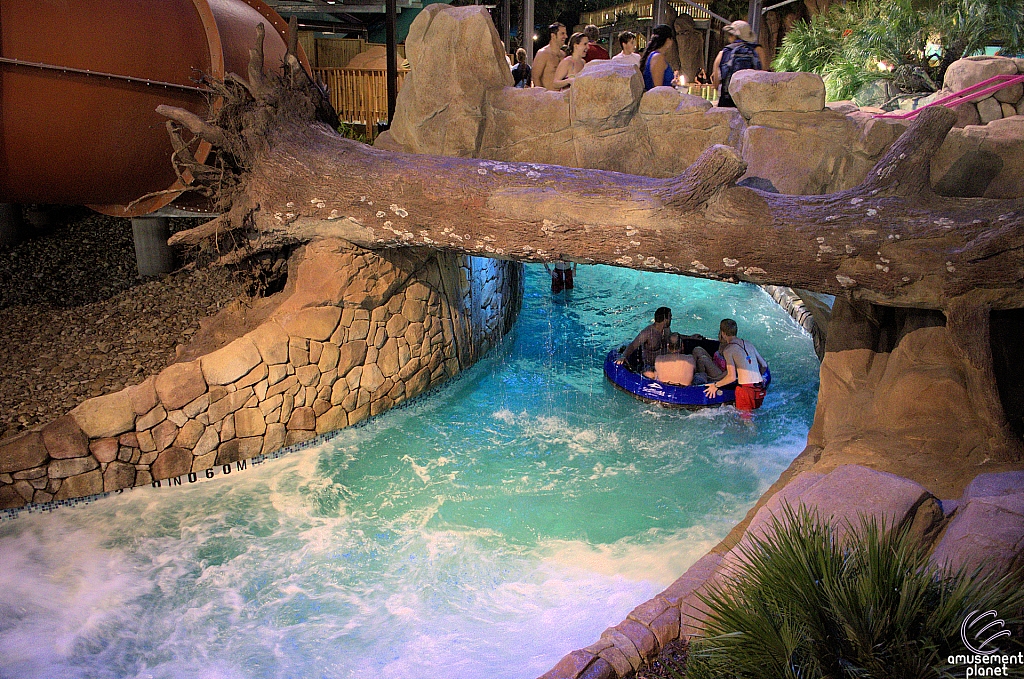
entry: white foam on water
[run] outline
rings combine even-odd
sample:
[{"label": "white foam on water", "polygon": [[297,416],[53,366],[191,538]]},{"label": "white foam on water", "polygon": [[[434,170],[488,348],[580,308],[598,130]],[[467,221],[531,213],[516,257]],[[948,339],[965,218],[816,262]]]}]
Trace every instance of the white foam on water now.
[{"label": "white foam on water", "polygon": [[748,470],[758,481],[756,496],[760,497],[779,477],[795,457],[794,452],[802,450],[806,445],[807,438],[806,431],[795,431],[768,444],[748,444],[743,447],[732,446],[714,450],[713,454],[720,460],[730,460]]},{"label": "white foam on water", "polygon": [[50,668],[73,656],[81,646],[99,642],[116,628],[118,621],[132,601],[152,589],[152,584],[136,572],[120,550],[102,548],[102,533],[82,528],[55,528],[43,517],[25,517],[23,530],[0,537],[0,648],[0,676],[49,678],[56,676]]},{"label": "white foam on water", "polygon": [[732,520],[708,518],[705,524],[670,533],[653,529],[640,536],[624,538],[611,544],[592,544],[583,541],[563,540],[547,540],[538,545],[538,554],[543,558],[562,567],[607,577],[621,577],[640,582],[649,582],[662,587],[669,585],[720,541],[736,522]]},{"label": "white foam on water", "polygon": [[526,411],[515,413],[507,409],[501,409],[492,413],[491,417],[513,428],[517,438],[525,440],[539,440],[551,446],[564,446],[570,450],[579,453],[584,453],[600,450],[611,450],[620,447],[620,435],[610,427],[579,426],[572,424],[565,416],[537,414]]},{"label": "white foam on water", "polygon": [[495,419],[510,425],[515,423],[515,414],[510,410],[506,408],[503,408],[491,414],[494,419]]}]

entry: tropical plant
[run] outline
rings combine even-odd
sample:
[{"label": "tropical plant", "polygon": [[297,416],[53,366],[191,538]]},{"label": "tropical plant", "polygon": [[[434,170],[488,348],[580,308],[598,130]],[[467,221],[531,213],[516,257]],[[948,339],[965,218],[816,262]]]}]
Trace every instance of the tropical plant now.
[{"label": "tropical plant", "polygon": [[1001,52],[1009,55],[1020,54],[1024,49],[1024,6],[1017,0],[943,0],[936,8],[928,13],[930,28],[939,36],[943,52],[934,77],[941,79],[947,67],[957,59],[976,53],[995,40],[1002,43]]},{"label": "tropical plant", "polygon": [[763,537],[740,549],[742,563],[722,586],[713,587],[701,598],[708,611],[704,637],[691,646],[686,674],[689,679],[719,678],[802,679],[854,677],[939,678],[963,676],[964,668],[948,663],[950,655],[967,653],[960,640],[960,625],[972,611],[996,610],[1016,633],[1002,644],[1002,653],[1015,653],[1022,648],[1019,629],[1024,621],[1024,591],[1019,574],[982,576],[977,572],[939,572],[929,564],[927,548],[906,528],[891,528],[869,519],[849,528],[845,539],[837,539],[829,523],[806,509],[786,508],[781,519],[774,519]]},{"label": "tropical plant", "polygon": [[918,9],[911,0],[861,0],[831,7],[828,11],[796,26],[788,32],[773,64],[775,71],[814,71],[824,78],[828,100],[848,99],[866,83],[876,79],[902,76],[897,83],[904,92],[941,83],[945,71],[953,61],[968,56],[996,41],[1002,42],[1004,52],[1012,54],[1024,49],[1024,5],[1016,0],[941,0],[931,9]]},{"label": "tropical plant", "polygon": [[370,141],[367,132],[359,128],[355,125],[343,121],[339,123],[337,130],[341,136],[369,145]]}]

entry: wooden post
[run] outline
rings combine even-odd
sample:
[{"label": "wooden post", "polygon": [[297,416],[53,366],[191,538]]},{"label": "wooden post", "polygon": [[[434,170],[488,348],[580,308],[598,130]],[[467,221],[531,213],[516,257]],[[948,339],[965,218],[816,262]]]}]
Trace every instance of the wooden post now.
[{"label": "wooden post", "polygon": [[534,0],[523,0],[522,28],[523,46],[527,53],[527,61],[532,67],[534,55],[534,44],[533,37],[535,28],[534,25]]},{"label": "wooden post", "polygon": [[654,0],[653,4],[652,19],[653,25],[666,24],[668,4],[666,0]]},{"label": "wooden post", "polygon": [[704,60],[703,62],[706,73],[710,76],[711,67],[713,62],[710,59],[710,37],[713,25],[713,21],[709,19],[707,28],[704,34],[704,47],[703,52]]},{"label": "wooden post", "polygon": [[515,53],[511,48],[510,41],[511,19],[511,4],[510,0],[502,0],[501,5],[501,16],[500,27],[501,39],[507,53]]},{"label": "wooden post", "polygon": [[396,106],[398,86],[397,81],[397,0],[386,0],[386,41],[387,63],[387,87],[388,109],[388,124],[393,120]]}]

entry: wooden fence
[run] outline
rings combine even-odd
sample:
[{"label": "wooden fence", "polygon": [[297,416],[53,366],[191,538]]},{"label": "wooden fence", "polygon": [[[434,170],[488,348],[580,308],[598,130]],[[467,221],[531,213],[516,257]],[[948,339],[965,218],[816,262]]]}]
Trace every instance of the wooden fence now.
[{"label": "wooden fence", "polygon": [[[376,133],[376,123],[388,118],[388,108],[386,71],[374,69],[313,68],[316,77],[328,86],[332,104],[338,112],[340,120],[347,123],[365,126],[368,138],[372,141]],[[398,86],[400,90],[407,72],[399,70],[398,75]]]},{"label": "wooden fence", "polygon": [[[362,38],[330,38],[316,37],[313,33],[300,31],[298,37],[312,68],[345,67],[354,56],[376,47],[385,48],[383,44],[365,42]],[[406,57],[404,44],[398,44],[397,48],[399,65]]]}]

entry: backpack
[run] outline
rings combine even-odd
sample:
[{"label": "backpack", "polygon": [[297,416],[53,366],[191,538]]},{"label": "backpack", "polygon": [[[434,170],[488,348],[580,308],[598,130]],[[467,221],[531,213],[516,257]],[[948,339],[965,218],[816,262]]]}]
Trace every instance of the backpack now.
[{"label": "backpack", "polygon": [[525,88],[529,86],[531,75],[531,68],[526,64],[521,64],[517,63],[512,69],[512,73],[514,80],[514,87],[519,88]]},{"label": "backpack", "polygon": [[737,71],[748,69],[761,69],[761,62],[755,50],[758,44],[738,40],[724,47],[720,64],[720,73],[723,97],[728,94],[728,90],[731,78]]}]

